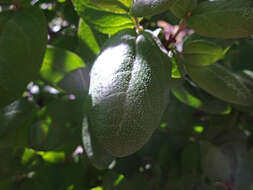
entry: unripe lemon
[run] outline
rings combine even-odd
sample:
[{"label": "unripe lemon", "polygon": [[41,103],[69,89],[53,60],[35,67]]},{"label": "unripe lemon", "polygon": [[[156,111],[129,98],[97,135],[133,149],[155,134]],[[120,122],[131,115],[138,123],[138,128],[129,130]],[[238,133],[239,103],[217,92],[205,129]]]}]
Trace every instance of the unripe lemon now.
[{"label": "unripe lemon", "polygon": [[151,136],[154,130],[159,126],[160,120],[167,105],[169,92],[168,85],[170,77],[171,67],[170,60],[167,52],[157,37],[147,30],[142,31],[139,35],[133,30],[123,30],[115,35],[106,42],[105,46],[95,61],[91,71],[89,95],[91,96],[92,105],[89,114],[89,118],[92,127],[89,130],[93,133],[95,138],[99,141],[110,154],[116,157],[121,157],[129,155],[135,152],[145,144]]}]

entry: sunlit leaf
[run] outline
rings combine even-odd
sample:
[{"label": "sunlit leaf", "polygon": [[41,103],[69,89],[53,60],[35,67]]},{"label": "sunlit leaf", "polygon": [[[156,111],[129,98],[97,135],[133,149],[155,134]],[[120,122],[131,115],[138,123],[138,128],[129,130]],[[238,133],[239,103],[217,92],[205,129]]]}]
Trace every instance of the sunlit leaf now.
[{"label": "sunlit leaf", "polygon": [[129,5],[131,1],[127,0],[93,0],[80,0],[80,4],[82,4],[84,6],[89,7],[94,9],[107,11],[109,12],[122,14],[127,13],[130,6]]},{"label": "sunlit leaf", "polygon": [[65,160],[65,156],[66,157],[64,152],[56,152],[50,151],[48,152],[38,152],[37,154],[41,155],[44,161],[48,162],[49,163],[61,163]]},{"label": "sunlit leaf", "polygon": [[231,107],[224,102],[206,93],[201,89],[197,87],[185,82],[184,85],[178,86],[172,89],[173,94],[177,99],[183,103],[192,107],[208,113],[219,114],[229,114],[231,111]]},{"label": "sunlit leaf", "polygon": [[173,5],[169,7],[170,11],[176,16],[180,18],[184,18],[187,17],[187,13],[191,13],[197,6],[197,0],[177,0]]},{"label": "sunlit leaf", "polygon": [[53,85],[57,86],[58,82],[63,79],[66,74],[79,68],[85,67],[85,65],[83,61],[79,56],[72,52],[60,48],[52,47],[52,46],[47,48],[42,67],[40,71],[40,74],[43,79],[49,82]]},{"label": "sunlit leaf", "polygon": [[224,54],[224,50],[221,47],[214,43],[210,41],[204,40],[193,40],[195,41],[191,41],[185,44],[183,48],[183,55],[185,63],[194,66],[207,66],[213,63],[222,58]]},{"label": "sunlit leaf", "polygon": [[92,61],[98,53],[99,53],[100,49],[99,45],[97,41],[96,36],[92,30],[92,28],[82,19],[81,18],[79,24],[78,33],[79,41],[77,50],[79,54],[84,60],[88,61]]},{"label": "sunlit leaf", "polygon": [[200,149],[199,144],[195,143],[197,144],[189,144],[186,146],[181,154],[181,158],[182,170],[184,173],[189,173],[196,174],[197,173],[200,162]]},{"label": "sunlit leaf", "polygon": [[107,34],[113,34],[119,31],[120,30],[128,28],[132,28],[134,27],[134,23],[131,17],[127,14],[121,14],[113,13],[102,10],[98,10],[87,6],[83,4],[78,0],[74,0],[74,5],[80,17],[88,24],[93,28],[99,31],[100,32]]},{"label": "sunlit leaf", "polygon": [[81,138],[80,134],[81,130],[82,115],[85,108],[83,106],[83,99],[79,99],[71,100],[67,98],[61,100],[61,99],[54,101],[47,106],[40,112],[43,112],[41,117],[39,121],[35,122],[30,129],[30,147],[36,150],[47,151],[51,150],[64,151],[68,153],[74,150],[81,142]]}]

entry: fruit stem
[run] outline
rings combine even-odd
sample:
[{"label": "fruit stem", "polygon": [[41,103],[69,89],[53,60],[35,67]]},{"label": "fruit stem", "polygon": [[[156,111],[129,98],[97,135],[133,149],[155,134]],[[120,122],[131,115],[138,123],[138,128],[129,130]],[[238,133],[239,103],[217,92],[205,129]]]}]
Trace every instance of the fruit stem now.
[{"label": "fruit stem", "polygon": [[135,17],[135,21],[136,33],[139,34],[143,29],[143,28],[140,24],[138,18]]},{"label": "fruit stem", "polygon": [[173,38],[176,39],[176,38],[182,30],[184,30],[186,26],[184,20],[181,20],[179,24],[178,30],[177,31],[174,35]]}]

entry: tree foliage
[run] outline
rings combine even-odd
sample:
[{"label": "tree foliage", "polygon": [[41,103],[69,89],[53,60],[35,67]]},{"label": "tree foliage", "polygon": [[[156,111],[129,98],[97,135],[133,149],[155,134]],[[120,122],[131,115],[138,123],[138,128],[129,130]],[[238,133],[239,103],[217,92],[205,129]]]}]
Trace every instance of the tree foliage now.
[{"label": "tree foliage", "polygon": [[[175,190],[179,189],[196,190],[253,190],[253,143],[252,139],[253,105],[253,0],[71,0],[0,0],[0,190],[126,190],[133,189],[158,190],[162,189]],[[127,146],[129,152],[124,152]]]}]

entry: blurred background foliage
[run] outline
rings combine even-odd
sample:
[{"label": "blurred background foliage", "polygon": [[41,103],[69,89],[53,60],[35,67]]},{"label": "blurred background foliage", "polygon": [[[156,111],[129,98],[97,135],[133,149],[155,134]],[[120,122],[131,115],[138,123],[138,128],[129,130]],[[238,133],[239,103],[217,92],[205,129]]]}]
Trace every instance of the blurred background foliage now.
[{"label": "blurred background foliage", "polygon": [[[48,24],[48,45],[38,79],[31,81],[22,97],[0,110],[0,190],[7,190],[125,190],[134,189],[156,190],[160,189],[177,190],[253,190],[253,167],[252,132],[253,114],[251,106],[245,106],[228,103],[209,94],[196,85],[187,75],[181,78],[183,74],[174,69],[175,88],[171,91],[170,102],[159,127],[155,132],[150,140],[141,150],[130,156],[114,160],[107,170],[98,170],[91,163],[83,149],[81,135],[83,115],[88,108],[87,94],[89,86],[89,71],[93,62],[106,40],[114,33],[125,28],[134,28],[134,21],[127,13],[131,4],[131,0],[98,1],[91,2],[87,0],[32,0],[0,0],[1,12],[12,9],[14,5],[30,6],[30,4],[43,10]],[[206,63],[218,62],[244,81],[251,91],[253,84],[253,38],[222,40],[204,37],[194,34],[183,41],[198,39],[205,40],[216,44],[214,51],[218,57],[214,61],[212,56],[207,57]],[[168,12],[158,15],[141,19],[141,23],[144,28],[157,29],[159,20],[173,25],[179,24],[179,19]],[[181,60],[174,58],[174,65]]]}]

